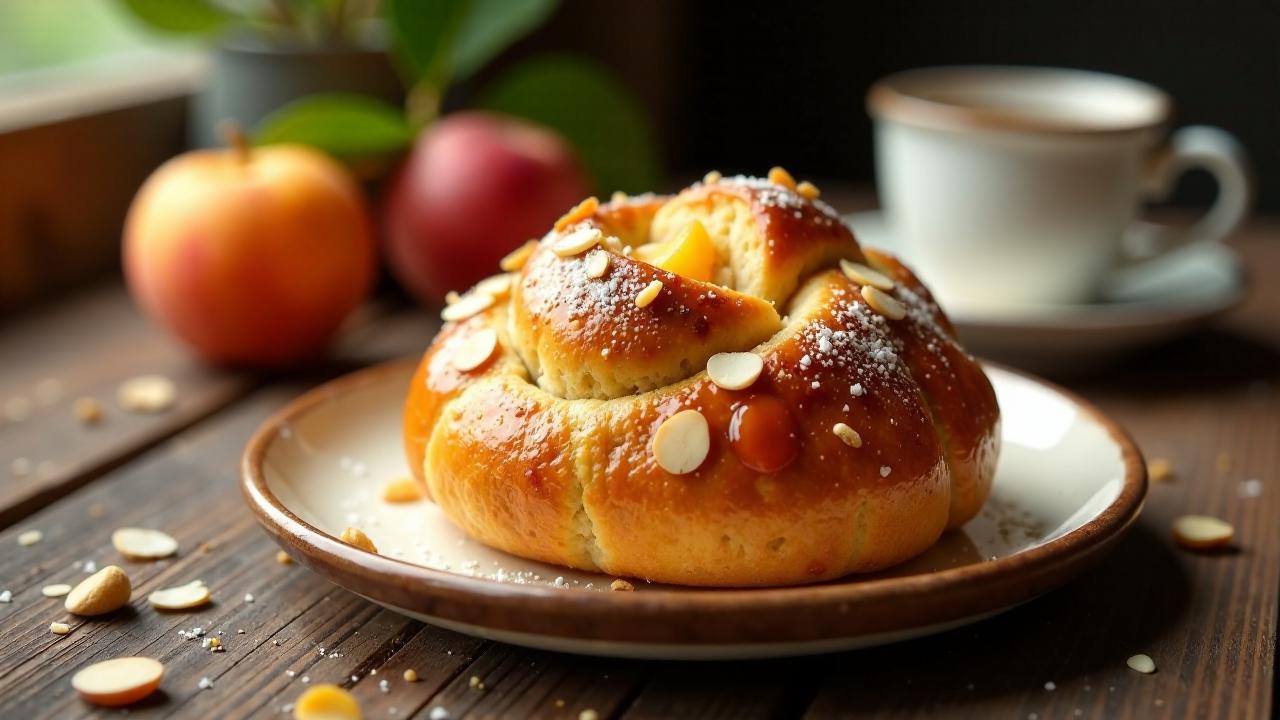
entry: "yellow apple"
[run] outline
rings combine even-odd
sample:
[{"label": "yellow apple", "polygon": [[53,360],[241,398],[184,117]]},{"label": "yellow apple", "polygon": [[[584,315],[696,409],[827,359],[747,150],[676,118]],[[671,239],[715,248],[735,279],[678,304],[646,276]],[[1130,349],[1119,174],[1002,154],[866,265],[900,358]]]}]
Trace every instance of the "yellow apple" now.
[{"label": "yellow apple", "polygon": [[242,143],[230,149],[194,151],[174,158],[155,171],[136,195],[126,220],[123,249],[126,278],[132,294],[145,311],[213,363],[259,366],[282,366],[296,363],[322,351],[341,322],[365,298],[375,275],[376,247],[362,191],[342,166],[322,153],[300,146],[282,145],[248,149]]}]

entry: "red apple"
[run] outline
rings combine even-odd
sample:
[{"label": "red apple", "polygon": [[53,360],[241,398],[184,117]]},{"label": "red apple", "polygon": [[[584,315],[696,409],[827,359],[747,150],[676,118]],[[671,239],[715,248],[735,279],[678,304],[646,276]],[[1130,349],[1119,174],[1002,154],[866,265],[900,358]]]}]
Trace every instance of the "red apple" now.
[{"label": "red apple", "polygon": [[513,118],[477,112],[447,115],[424,132],[392,181],[385,212],[387,250],[391,269],[403,286],[422,301],[439,303],[449,290],[461,290],[496,272],[499,259],[526,240],[545,235],[556,219],[588,195],[588,182],[571,148],[553,132]]},{"label": "red apple", "polygon": [[320,353],[342,321],[366,296],[375,274],[376,246],[363,195],[344,168],[320,152],[299,146],[271,146],[249,150],[242,145],[236,149],[194,151],[168,161],[146,181],[130,207],[124,234],[124,263],[129,289],[145,311],[209,360],[217,363],[283,367]]}]

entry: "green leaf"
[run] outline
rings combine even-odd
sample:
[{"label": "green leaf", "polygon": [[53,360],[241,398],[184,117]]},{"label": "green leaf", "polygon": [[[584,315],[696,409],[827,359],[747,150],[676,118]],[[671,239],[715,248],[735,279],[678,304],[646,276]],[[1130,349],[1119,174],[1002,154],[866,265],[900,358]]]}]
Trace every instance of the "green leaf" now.
[{"label": "green leaf", "polygon": [[509,70],[481,93],[479,107],[523,117],[559,131],[575,148],[594,180],[598,191],[604,193],[615,191],[638,192],[652,190],[659,184],[660,176],[657,149],[652,128],[640,105],[613,75],[592,62],[567,56],[552,56],[533,59]]},{"label": "green leaf", "polygon": [[507,47],[545,22],[558,6],[560,0],[473,0],[456,34],[452,56],[451,71],[458,80],[465,79],[477,71]]},{"label": "green leaf", "polygon": [[223,29],[231,19],[230,15],[208,0],[122,0],[123,5],[136,17],[155,29],[171,33],[188,34],[208,34]]},{"label": "green leaf", "polygon": [[440,91],[447,80],[449,71],[444,65],[454,34],[471,4],[470,0],[386,0],[386,18],[395,37],[395,52],[412,76],[410,84],[426,81],[434,85],[436,91]]},{"label": "green leaf", "polygon": [[254,140],[256,144],[297,143],[313,146],[344,160],[352,160],[397,153],[409,146],[415,135],[399,109],[382,101],[359,95],[341,94],[312,95],[284,106],[263,120],[255,129]]}]

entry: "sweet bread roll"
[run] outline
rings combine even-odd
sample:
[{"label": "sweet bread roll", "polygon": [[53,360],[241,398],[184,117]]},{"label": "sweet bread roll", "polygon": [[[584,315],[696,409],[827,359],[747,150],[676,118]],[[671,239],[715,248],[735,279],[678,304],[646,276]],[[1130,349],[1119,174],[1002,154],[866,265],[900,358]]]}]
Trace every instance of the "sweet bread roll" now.
[{"label": "sweet bread roll", "polygon": [[548,234],[503,260],[508,273],[486,280],[444,310],[446,325],[427,351],[413,379],[405,409],[405,444],[414,474],[451,520],[480,542],[520,556],[592,571],[691,586],[791,585],[884,568],[915,556],[977,513],[988,495],[999,445],[999,414],[992,387],[977,363],[958,344],[946,317],[913,273],[890,255],[863,249],[814,188],[775,169],[768,179],[710,177],[672,197],[620,197],[603,205],[589,199],[562,218]]}]

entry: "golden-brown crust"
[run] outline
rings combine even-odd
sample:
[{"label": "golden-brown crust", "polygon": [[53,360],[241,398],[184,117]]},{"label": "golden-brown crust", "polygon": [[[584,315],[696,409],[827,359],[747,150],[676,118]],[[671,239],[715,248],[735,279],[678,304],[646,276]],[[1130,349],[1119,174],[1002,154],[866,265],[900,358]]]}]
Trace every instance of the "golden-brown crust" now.
[{"label": "golden-brown crust", "polygon": [[[425,354],[406,403],[406,441],[412,463],[419,457],[429,493],[455,523],[484,543],[525,557],[608,573],[690,585],[770,585],[808,582],[887,567],[925,551],[947,527],[959,526],[979,510],[989,489],[998,442],[998,412],[991,386],[977,364],[959,348],[947,321],[918,280],[892,257],[862,251],[830,210],[757,181],[724,182],[665,199],[607,203],[587,222],[616,237],[590,252],[612,252],[610,267],[625,302],[582,305],[572,293],[609,281],[584,275],[585,257],[559,257],[548,246],[571,229],[549,235],[522,271],[510,299],[444,329]],[[750,295],[668,273],[623,255],[623,246],[661,233],[662,213],[675,202],[715,209],[735,199],[747,205],[764,245]],[[728,436],[734,413],[756,396],[776,398],[789,415],[798,452],[790,463],[771,471],[752,470]],[[675,476],[657,465],[651,443],[664,420],[689,408],[702,414],[711,432],[707,457],[690,473]],[[876,263],[899,283],[892,293],[909,309],[901,320],[889,320],[867,304],[855,282],[830,266],[841,257]],[[702,370],[711,348],[758,353],[765,369],[746,390],[724,390]],[[546,381],[549,358],[566,377],[574,367],[599,387],[628,385],[646,367],[663,367],[654,386],[629,385],[624,393],[575,391],[577,399],[564,397],[565,385]],[[451,359],[468,338],[486,327],[498,330],[499,346],[483,366],[467,372],[456,370]],[[630,290],[661,278],[665,292],[648,307],[636,307]],[[761,293],[784,292],[785,326]],[[862,442],[854,448],[832,431],[837,422],[850,425]],[[634,337],[616,338],[621,327],[635,330]]]}]

